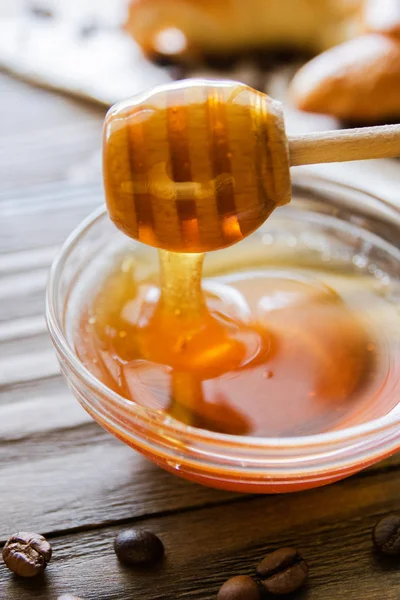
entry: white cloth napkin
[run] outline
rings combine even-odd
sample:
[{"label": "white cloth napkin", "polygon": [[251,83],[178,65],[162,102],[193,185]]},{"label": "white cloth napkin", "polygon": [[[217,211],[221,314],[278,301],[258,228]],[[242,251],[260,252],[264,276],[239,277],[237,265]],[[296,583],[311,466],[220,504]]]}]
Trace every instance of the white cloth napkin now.
[{"label": "white cloth napkin", "polygon": [[32,82],[68,92],[108,105],[157,84],[171,81],[168,72],[145,59],[139,47],[121,28],[127,6],[125,0],[31,0],[23,3],[18,0],[0,0],[0,67]]}]

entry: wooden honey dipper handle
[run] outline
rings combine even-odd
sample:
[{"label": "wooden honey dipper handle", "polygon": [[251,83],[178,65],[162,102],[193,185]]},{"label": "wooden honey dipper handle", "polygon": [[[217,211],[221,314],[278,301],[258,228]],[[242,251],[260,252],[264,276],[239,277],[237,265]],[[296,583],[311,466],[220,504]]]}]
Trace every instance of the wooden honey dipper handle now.
[{"label": "wooden honey dipper handle", "polygon": [[387,158],[400,156],[400,124],[319,132],[315,132],[297,136],[288,137],[290,162],[291,166],[370,159]]}]

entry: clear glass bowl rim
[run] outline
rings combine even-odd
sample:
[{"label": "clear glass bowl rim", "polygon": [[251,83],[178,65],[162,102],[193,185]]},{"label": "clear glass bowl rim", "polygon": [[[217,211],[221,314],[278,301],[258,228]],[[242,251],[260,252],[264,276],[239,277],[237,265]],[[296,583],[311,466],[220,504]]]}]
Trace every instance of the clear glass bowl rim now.
[{"label": "clear glass bowl rim", "polygon": [[[387,454],[396,446],[400,446],[400,410],[394,416],[393,411],[384,416],[356,426],[330,432],[312,435],[286,438],[260,437],[245,437],[212,432],[188,426],[166,415],[162,419],[159,411],[147,408],[112,391],[92,374],[77,357],[67,340],[63,330],[62,315],[57,314],[57,296],[60,277],[68,257],[87,231],[106,215],[106,207],[102,205],[88,216],[68,237],[56,256],[50,269],[46,297],[46,320],[50,335],[61,360],[78,378],[87,388],[105,398],[115,407],[134,415],[139,426],[142,421],[145,428],[152,427],[150,416],[154,415],[154,428],[157,428],[157,435],[172,440],[177,438],[194,441],[199,454],[205,457],[220,456],[228,457],[233,450],[249,458],[249,452],[257,455],[257,467],[268,465],[268,451],[272,452],[285,450],[282,462],[289,462],[292,454],[294,458],[299,452],[318,462],[329,455],[348,450],[353,446],[358,448],[357,454],[371,453]],[[400,220],[400,210],[389,202],[375,195],[351,185],[340,183],[325,177],[305,175],[293,178],[294,186],[304,191],[319,195],[324,191],[342,193],[346,197],[350,193],[379,202],[396,217]],[[387,446],[377,448],[380,440],[387,440]],[[128,431],[131,437],[137,436],[137,432]],[[393,436],[398,433],[395,443]]]}]

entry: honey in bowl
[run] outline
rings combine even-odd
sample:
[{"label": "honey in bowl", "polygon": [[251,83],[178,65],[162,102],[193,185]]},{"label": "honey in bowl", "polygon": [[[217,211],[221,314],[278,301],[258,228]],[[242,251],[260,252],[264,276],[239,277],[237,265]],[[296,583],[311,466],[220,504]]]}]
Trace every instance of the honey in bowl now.
[{"label": "honey in bowl", "polygon": [[176,314],[164,321],[160,309],[160,277],[155,252],[148,249],[136,256],[125,255],[100,285],[98,291],[83,311],[75,331],[75,345],[80,358],[96,377],[122,396],[167,413],[187,424],[213,431],[245,436],[287,437],[316,434],[359,424],[388,413],[398,402],[400,359],[400,315],[390,297],[390,277],[372,256],[379,251],[390,268],[390,257],[368,234],[353,226],[346,227],[338,220],[321,215],[317,223],[312,223],[312,213],[300,216],[288,206],[283,217],[271,217],[259,232],[227,250],[208,254],[204,263],[203,296],[208,306],[207,319],[213,319],[214,330],[202,321],[192,321],[193,329],[179,336],[181,314]]},{"label": "honey in bowl", "polygon": [[[394,406],[398,381],[398,314],[381,288],[390,282],[390,275],[363,256],[359,264],[353,260],[359,243],[370,248],[380,244],[366,233],[321,215],[316,235],[321,251],[317,252],[308,238],[313,237],[313,222],[289,210],[284,220],[273,219],[257,231],[275,207],[287,203],[289,182],[287,153],[274,104],[245,86],[208,84],[174,89],[167,97],[162,91],[133,104],[124,103],[112,110],[106,123],[104,163],[106,197],[111,218],[122,231],[138,241],[158,248],[160,271],[154,258],[145,269],[128,255],[122,256],[84,309],[75,332],[75,348],[81,360],[106,386],[127,398],[168,414],[187,424],[210,431],[243,436],[286,437],[316,434],[359,424],[389,412]],[[381,254],[386,252],[390,263],[390,250],[379,248]],[[203,252],[207,252],[202,280]]]}]

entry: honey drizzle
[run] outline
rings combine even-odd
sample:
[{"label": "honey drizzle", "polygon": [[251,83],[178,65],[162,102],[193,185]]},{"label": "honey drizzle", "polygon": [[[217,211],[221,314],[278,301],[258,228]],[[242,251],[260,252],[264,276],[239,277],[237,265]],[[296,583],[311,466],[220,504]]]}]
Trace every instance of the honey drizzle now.
[{"label": "honey drizzle", "polygon": [[189,319],[191,321],[202,318],[206,309],[201,286],[202,270],[204,258],[204,254],[177,253],[164,250],[159,250],[160,275],[161,285],[161,292],[160,305],[167,315],[173,315],[180,317],[184,327],[184,321]]},{"label": "honey drizzle", "polygon": [[[173,316],[174,323],[178,324],[180,330],[177,334],[185,336],[185,331],[197,321],[203,320],[207,310],[201,286],[202,272],[204,257],[203,253],[195,254],[176,253],[164,250],[159,250],[161,295],[159,303],[159,307],[166,322]],[[193,416],[199,406],[203,401],[202,382],[197,377],[190,373],[173,370],[172,382],[170,414],[176,418],[189,424],[193,424]]]}]

